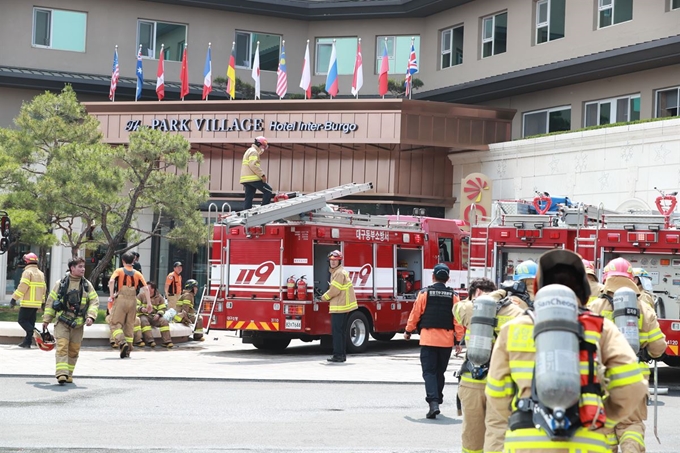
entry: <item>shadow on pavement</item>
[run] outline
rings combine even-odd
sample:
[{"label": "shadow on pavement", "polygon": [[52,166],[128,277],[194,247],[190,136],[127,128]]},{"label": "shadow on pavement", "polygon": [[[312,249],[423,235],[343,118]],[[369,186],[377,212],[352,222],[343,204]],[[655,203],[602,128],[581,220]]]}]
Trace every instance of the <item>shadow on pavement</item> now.
[{"label": "shadow on pavement", "polygon": [[67,392],[71,390],[87,390],[87,387],[79,386],[76,383],[60,385],[56,382],[36,382],[38,381],[30,382],[30,381],[25,383],[38,389],[51,391],[59,393],[63,393]]},{"label": "shadow on pavement", "polygon": [[454,425],[463,424],[461,419],[450,418],[440,414],[436,419],[428,419],[424,417],[418,419],[407,416],[404,417],[405,420],[415,423],[419,423],[441,425]]}]

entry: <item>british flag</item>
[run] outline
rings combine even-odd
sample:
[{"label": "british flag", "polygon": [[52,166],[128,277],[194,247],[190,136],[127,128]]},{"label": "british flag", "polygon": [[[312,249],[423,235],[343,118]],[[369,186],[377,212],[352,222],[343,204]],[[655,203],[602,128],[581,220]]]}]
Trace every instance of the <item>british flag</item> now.
[{"label": "british flag", "polygon": [[110,87],[109,99],[113,101],[115,97],[115,93],[117,85],[119,78],[119,67],[118,58],[117,45],[114,51],[114,53],[111,82]]},{"label": "british flag", "polygon": [[418,73],[418,66],[414,44],[413,39],[407,67],[405,82],[405,95],[410,98],[411,94],[412,80],[413,74]]}]

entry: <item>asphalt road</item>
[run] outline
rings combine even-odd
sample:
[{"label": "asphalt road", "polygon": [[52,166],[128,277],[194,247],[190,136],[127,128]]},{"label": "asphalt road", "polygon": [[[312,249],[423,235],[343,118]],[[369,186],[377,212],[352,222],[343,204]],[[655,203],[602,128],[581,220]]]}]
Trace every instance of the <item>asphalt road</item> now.
[{"label": "asphalt road", "polygon": [[[72,386],[57,386],[52,378],[3,378],[0,384],[0,452],[111,452],[132,451],[175,452],[459,452],[461,421],[456,415],[452,395],[446,393],[442,413],[435,422],[425,419],[424,389],[417,385],[187,381],[79,378]],[[660,397],[659,434],[664,444],[658,445],[649,426],[647,452],[676,452],[680,439],[677,421],[680,417],[680,393]],[[650,407],[650,426],[653,413]]]}]

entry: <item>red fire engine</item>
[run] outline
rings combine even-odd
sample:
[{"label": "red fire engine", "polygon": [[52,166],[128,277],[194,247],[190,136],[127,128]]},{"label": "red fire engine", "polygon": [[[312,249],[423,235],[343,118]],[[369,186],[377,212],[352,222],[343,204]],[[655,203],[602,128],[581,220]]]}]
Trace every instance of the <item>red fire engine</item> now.
[{"label": "red fire engine", "polygon": [[348,324],[348,352],[361,352],[366,349],[369,336],[385,342],[404,329],[418,291],[431,283],[431,270],[438,262],[445,262],[452,270],[449,285],[457,288],[468,280],[462,262],[467,253],[459,246],[465,233],[460,229],[463,221],[415,216],[378,216],[355,214],[350,211],[334,209],[326,204],[329,200],[371,189],[372,183],[346,185],[306,195],[293,194],[289,199],[222,217],[214,224],[211,245],[209,292],[204,296],[201,313],[210,329],[239,331],[244,343],[252,343],[257,349],[285,349],[293,338],[307,341],[330,340],[331,329],[328,303],[319,298],[329,287],[328,253],[339,248],[344,256],[343,265],[352,278],[359,308],[351,313]]},{"label": "red fire engine", "polygon": [[674,195],[662,194],[656,202],[659,213],[642,212],[622,213],[604,210],[603,206],[571,205],[567,198],[567,205],[559,204],[544,195],[535,198],[532,203],[524,201],[501,201],[494,203],[494,216],[485,223],[475,223],[471,228],[469,254],[469,278],[485,276],[499,282],[512,278],[514,266],[527,259],[537,260],[543,252],[553,248],[563,248],[577,252],[584,258],[595,262],[596,268],[601,270],[607,262],[618,257],[626,258],[635,267],[645,268],[651,276],[655,295],[655,306],[660,325],[668,343],[665,362],[672,366],[680,366],[679,344],[680,338],[680,306],[675,300],[680,294],[680,218],[673,215],[676,202]]}]

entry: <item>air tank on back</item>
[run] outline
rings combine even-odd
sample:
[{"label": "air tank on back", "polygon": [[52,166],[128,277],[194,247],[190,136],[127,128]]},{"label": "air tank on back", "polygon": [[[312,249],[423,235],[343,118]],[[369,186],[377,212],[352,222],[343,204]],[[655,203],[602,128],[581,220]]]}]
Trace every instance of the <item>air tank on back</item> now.
[{"label": "air tank on back", "polygon": [[555,415],[562,413],[578,402],[581,389],[579,366],[579,339],[577,333],[580,328],[578,317],[579,302],[573,291],[569,287],[553,284],[541,288],[536,295],[534,303],[535,315],[534,337],[536,350],[535,363],[535,374],[537,394],[540,402],[552,409]]},{"label": "air tank on back", "polygon": [[613,317],[616,325],[622,333],[636,354],[640,351],[640,342],[638,324],[639,311],[637,301],[637,294],[632,289],[623,287],[615,291],[613,298]]},{"label": "air tank on back", "polygon": [[474,366],[479,367],[484,365],[489,362],[491,355],[493,343],[497,302],[490,296],[483,295],[473,300],[473,312],[470,324],[470,334],[469,343],[467,346],[467,358]]}]

